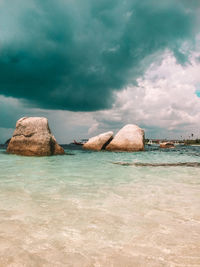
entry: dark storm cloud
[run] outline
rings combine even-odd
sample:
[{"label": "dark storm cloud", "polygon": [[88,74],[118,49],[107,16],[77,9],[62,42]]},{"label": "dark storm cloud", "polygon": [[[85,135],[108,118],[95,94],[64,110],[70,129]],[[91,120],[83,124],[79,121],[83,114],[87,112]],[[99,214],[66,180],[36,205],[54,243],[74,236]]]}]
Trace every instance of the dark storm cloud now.
[{"label": "dark storm cloud", "polygon": [[154,59],[157,54],[161,54],[166,49],[171,50],[182,64],[188,58],[179,50],[184,41],[193,41],[195,36],[196,12],[199,6],[197,1],[193,0],[191,6],[184,0],[166,1],[144,0],[100,0],[96,1],[88,0],[47,0],[43,1],[35,0],[7,0],[0,3],[0,94],[26,100],[34,107],[53,109],[63,109],[77,111],[92,111],[111,107],[113,100],[113,91],[122,89],[126,85],[135,82],[136,78],[143,74],[145,70]]}]

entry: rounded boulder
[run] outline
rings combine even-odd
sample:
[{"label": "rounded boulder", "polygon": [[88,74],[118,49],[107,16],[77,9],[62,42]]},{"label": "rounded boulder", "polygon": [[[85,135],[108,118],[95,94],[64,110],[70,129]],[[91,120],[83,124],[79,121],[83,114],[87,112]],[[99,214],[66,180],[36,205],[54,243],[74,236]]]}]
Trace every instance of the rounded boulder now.
[{"label": "rounded boulder", "polygon": [[124,126],[116,135],[112,141],[110,142],[106,148],[106,150],[113,151],[143,151],[144,149],[144,130],[143,130],[136,125],[131,124],[127,124],[129,125]]}]

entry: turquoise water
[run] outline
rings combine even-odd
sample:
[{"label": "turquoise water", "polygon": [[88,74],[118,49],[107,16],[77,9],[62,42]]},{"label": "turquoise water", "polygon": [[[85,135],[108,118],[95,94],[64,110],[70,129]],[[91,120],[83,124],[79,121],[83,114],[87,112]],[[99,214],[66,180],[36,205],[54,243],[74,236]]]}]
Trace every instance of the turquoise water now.
[{"label": "turquoise water", "polygon": [[6,154],[4,150],[0,150],[0,266],[110,266],[200,266],[200,169],[198,164],[193,167],[183,166],[124,166],[116,163],[178,163],[195,162],[200,163],[200,147],[178,147],[174,149],[162,150],[152,147],[143,152],[133,153],[94,152],[66,149],[70,155],[38,158],[34,157],[23,157]]}]

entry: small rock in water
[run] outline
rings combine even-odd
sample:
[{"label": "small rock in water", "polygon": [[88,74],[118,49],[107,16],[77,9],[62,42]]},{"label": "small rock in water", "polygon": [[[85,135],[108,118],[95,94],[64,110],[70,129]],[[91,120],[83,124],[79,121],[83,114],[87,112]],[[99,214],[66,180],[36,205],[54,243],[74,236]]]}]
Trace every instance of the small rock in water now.
[{"label": "small rock in water", "polygon": [[160,143],[160,148],[174,148],[175,147],[173,142],[162,142],[164,143]]}]

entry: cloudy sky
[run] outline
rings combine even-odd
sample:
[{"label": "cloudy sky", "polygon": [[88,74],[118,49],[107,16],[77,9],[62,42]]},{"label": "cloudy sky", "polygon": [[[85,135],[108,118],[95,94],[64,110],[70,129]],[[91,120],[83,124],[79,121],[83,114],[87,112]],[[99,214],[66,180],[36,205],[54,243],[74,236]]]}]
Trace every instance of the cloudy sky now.
[{"label": "cloudy sky", "polygon": [[195,137],[200,137],[200,0],[167,0],[163,1],[151,0],[83,0],[47,0],[43,1],[35,0],[0,0],[0,144],[12,135],[16,122],[20,117],[29,116],[44,116],[48,118],[51,129],[60,143],[67,143],[75,139],[85,138],[109,130],[116,132],[119,128],[128,123],[134,123],[145,129],[146,137],[153,138],[178,138],[182,136],[186,138],[194,132]]}]

